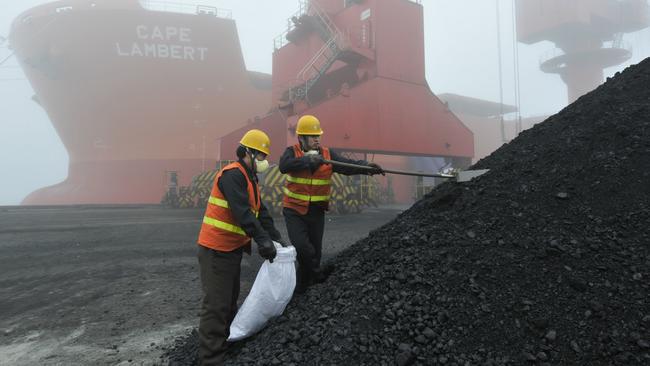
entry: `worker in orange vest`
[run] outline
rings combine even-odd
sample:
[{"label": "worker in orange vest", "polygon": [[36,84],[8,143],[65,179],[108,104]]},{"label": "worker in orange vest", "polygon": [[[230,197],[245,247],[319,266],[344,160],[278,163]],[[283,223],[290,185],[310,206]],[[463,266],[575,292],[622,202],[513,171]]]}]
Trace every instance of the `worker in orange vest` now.
[{"label": "worker in orange vest", "polygon": [[[328,208],[331,186],[331,177],[334,172],[346,175],[361,174],[385,174],[379,165],[362,160],[358,161],[345,158],[320,144],[320,137],[323,133],[318,119],[311,115],[305,115],[300,118],[296,127],[296,133],[298,137],[298,144],[287,148],[280,159],[279,168],[282,173],[287,174],[283,200],[283,212],[290,241],[297,251],[298,264],[296,293],[303,293],[311,284],[323,282],[331,272],[332,268],[326,266],[321,269],[322,241],[324,229],[324,213]],[[373,170],[335,166],[323,163],[323,159],[331,160],[373,167]]]},{"label": "worker in orange vest", "polygon": [[204,294],[199,327],[199,365],[219,365],[223,364],[231,324],[236,314],[240,285],[240,271],[243,252],[251,253],[251,237],[255,240],[260,256],[272,262],[276,255],[276,251],[273,240],[282,243],[281,236],[275,227],[271,216],[261,200],[256,173],[261,173],[267,169],[269,165],[266,159],[270,152],[270,138],[261,130],[250,130],[242,138],[236,152],[238,161],[225,166],[216,176],[206,210],[198,240],[198,257],[202,289]]}]

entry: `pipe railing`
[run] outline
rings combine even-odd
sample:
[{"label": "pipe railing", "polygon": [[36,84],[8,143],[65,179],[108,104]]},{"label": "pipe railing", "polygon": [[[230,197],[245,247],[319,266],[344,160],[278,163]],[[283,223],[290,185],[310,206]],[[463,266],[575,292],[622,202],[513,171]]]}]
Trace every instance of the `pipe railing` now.
[{"label": "pipe railing", "polygon": [[203,5],[195,4],[197,5],[171,2],[159,0],[139,0],[140,5],[147,10],[165,12],[201,15],[211,15],[220,18],[232,19],[232,11],[229,9],[224,9],[209,5]]},{"label": "pipe railing", "polygon": [[615,39],[608,42],[603,43],[602,47],[566,53],[565,51],[559,48],[555,48],[545,52],[539,57],[539,64],[540,66],[556,58],[567,55],[580,54],[578,53],[586,51],[589,52],[597,52],[603,50],[623,50],[632,53],[633,49],[632,45],[628,42],[621,39]]},{"label": "pipe railing", "polygon": [[[338,41],[340,37],[340,34],[335,34],[331,39],[322,46],[319,50],[307,63],[299,72],[297,78],[302,81],[306,82],[314,77],[313,72],[314,68],[313,67],[319,60],[325,57],[326,61],[331,57],[335,56],[335,54],[338,49]],[[320,67],[317,68],[317,73],[321,73]]]}]

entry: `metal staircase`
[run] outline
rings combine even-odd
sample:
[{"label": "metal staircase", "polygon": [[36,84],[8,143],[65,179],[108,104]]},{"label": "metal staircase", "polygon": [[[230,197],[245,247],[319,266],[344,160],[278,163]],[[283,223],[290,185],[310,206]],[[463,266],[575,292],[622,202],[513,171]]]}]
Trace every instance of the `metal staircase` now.
[{"label": "metal staircase", "polygon": [[[345,48],[343,35],[325,11],[319,7],[317,3],[306,0],[300,1],[300,9],[290,20],[287,33],[281,36],[285,38],[288,33],[294,31],[299,26],[300,22],[310,22],[311,27],[315,29],[323,40],[324,44],[298,73],[296,85],[292,85],[289,89],[287,95],[288,102],[292,103],[300,100],[304,100],[308,101],[308,92],[330,68]],[[276,48],[278,44],[276,40]]]}]

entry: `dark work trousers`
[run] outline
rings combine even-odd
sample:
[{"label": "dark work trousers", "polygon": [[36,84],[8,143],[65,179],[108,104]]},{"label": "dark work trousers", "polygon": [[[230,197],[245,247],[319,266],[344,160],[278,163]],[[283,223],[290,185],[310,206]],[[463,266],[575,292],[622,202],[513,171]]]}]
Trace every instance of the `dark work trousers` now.
[{"label": "dark work trousers", "polygon": [[240,288],[240,274],[243,248],[230,252],[224,252],[215,250],[199,245],[198,256],[203,297],[202,309],[199,326],[199,365],[206,366],[223,365],[227,345],[226,341],[229,335],[230,326],[237,312],[237,304]]},{"label": "dark work trousers", "polygon": [[303,290],[310,285],[312,274],[320,269],[320,262],[322,254],[322,241],[324,229],[324,209],[320,206],[314,205],[310,205],[307,213],[303,216],[293,209],[283,208],[283,215],[285,219],[288,235],[292,245],[296,248],[298,265],[297,274],[297,291]]}]

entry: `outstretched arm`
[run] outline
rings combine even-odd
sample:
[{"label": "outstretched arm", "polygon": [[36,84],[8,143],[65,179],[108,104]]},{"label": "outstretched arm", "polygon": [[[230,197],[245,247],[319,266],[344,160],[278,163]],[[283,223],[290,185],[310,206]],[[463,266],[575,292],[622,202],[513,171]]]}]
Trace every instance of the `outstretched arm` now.
[{"label": "outstretched arm", "polygon": [[345,163],[358,165],[365,166],[369,166],[374,168],[374,170],[370,170],[358,168],[346,167],[341,166],[333,165],[333,172],[345,175],[351,175],[360,174],[369,175],[380,174],[384,174],[382,168],[378,165],[374,163],[370,163],[364,160],[355,160],[346,158],[341,155],[330,149],[331,160]]}]

